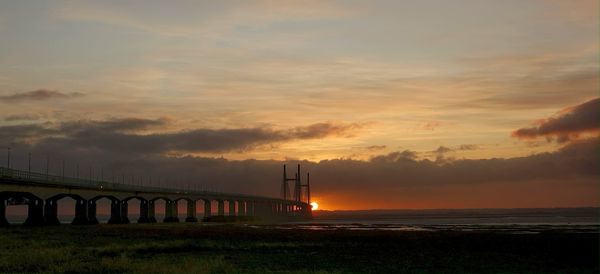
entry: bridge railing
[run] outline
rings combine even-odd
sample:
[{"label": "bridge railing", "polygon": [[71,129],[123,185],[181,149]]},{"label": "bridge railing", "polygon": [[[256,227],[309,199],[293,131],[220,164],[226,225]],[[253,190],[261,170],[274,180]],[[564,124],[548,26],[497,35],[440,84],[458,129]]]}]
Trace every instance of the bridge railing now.
[{"label": "bridge railing", "polygon": [[[144,190],[148,191],[167,192],[184,192],[187,190],[174,188],[168,188],[149,186],[143,186],[132,184],[110,182],[98,180],[60,176],[48,174],[6,168],[4,167],[0,167],[0,178],[32,182],[43,184],[52,184],[64,186],[87,188],[95,188],[104,189],[104,188],[117,190],[138,191]],[[212,192],[202,191],[205,193],[220,194],[217,192]]]},{"label": "bridge railing", "polygon": [[0,178],[6,178],[20,180],[26,180],[32,182],[46,184],[58,184],[67,186],[80,187],[84,187],[108,185],[115,187],[118,187],[118,184],[102,181],[93,180],[89,180],[81,178],[77,178],[62,176],[19,170],[0,167]]}]

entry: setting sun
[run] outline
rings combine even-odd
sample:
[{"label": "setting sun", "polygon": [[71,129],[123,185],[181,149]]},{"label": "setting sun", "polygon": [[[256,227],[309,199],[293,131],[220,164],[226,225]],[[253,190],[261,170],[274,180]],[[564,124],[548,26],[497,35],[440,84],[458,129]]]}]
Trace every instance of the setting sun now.
[{"label": "setting sun", "polygon": [[317,202],[311,202],[310,205],[312,206],[312,210],[316,210],[320,207],[319,206]]}]

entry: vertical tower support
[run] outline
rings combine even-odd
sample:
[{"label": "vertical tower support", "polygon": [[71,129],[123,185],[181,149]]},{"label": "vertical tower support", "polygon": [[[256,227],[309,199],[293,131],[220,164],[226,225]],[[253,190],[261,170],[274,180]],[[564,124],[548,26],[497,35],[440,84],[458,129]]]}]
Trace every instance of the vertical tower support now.
[{"label": "vertical tower support", "polygon": [[137,223],[148,223],[150,222],[149,215],[149,204],[148,200],[144,199],[141,199],[140,202],[140,215],[137,221]]},{"label": "vertical tower support", "polygon": [[0,227],[4,227],[9,226],[8,220],[6,218],[6,202],[4,198],[0,197]]},{"label": "vertical tower support", "polygon": [[121,215],[120,213],[121,219],[121,223],[124,224],[129,224],[130,222],[129,218],[128,217],[128,201],[126,200],[122,200],[121,203]]},{"label": "vertical tower support", "polygon": [[222,200],[218,200],[218,216],[224,216],[224,201]]},{"label": "vertical tower support", "polygon": [[213,201],[209,200],[204,200],[204,218],[208,218],[211,217],[212,212],[211,203]]},{"label": "vertical tower support", "polygon": [[57,215],[57,204],[56,200],[48,199],[47,199],[44,206],[44,210],[45,224],[48,225],[60,225],[60,222]]},{"label": "vertical tower support", "polygon": [[246,216],[246,201],[238,201],[238,216]]},{"label": "vertical tower support", "polygon": [[236,216],[235,200],[234,202],[234,200],[230,200],[229,203],[229,216]]},{"label": "vertical tower support", "polygon": [[148,200],[148,222],[151,223],[156,223],[157,221],[155,215],[155,200]]},{"label": "vertical tower support", "polygon": [[117,199],[113,199],[115,200],[111,200],[111,214],[108,224],[117,224],[121,223],[121,201]]},{"label": "vertical tower support", "polygon": [[96,200],[88,200],[87,212],[88,222],[90,224],[97,224],[99,223],[97,219],[96,212],[96,206],[97,208]]},{"label": "vertical tower support", "polygon": [[196,216],[196,201],[194,200],[187,200],[187,216],[185,220],[187,222],[197,222],[198,220]]},{"label": "vertical tower support", "polygon": [[[43,215],[44,207],[44,200],[41,199],[34,196],[30,202],[29,204],[28,211],[28,217],[25,222],[24,225],[33,226],[39,226],[44,224],[44,219]],[[85,208],[85,204],[84,202],[84,206]],[[87,219],[86,222],[87,224]]]},{"label": "vertical tower support", "polygon": [[75,212],[75,217],[72,223],[74,225],[81,225],[88,224],[87,211],[87,201],[84,199],[78,199],[77,201],[76,199]]}]

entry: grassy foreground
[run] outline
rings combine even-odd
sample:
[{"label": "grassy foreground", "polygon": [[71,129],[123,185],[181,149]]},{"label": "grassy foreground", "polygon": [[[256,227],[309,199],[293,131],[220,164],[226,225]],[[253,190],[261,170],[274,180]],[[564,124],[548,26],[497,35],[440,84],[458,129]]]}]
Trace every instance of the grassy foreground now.
[{"label": "grassy foreground", "polygon": [[506,272],[510,273],[551,272],[599,273],[599,233],[578,234],[572,233],[510,234],[483,232],[404,232],[382,231],[315,231],[292,229],[255,228],[238,225],[181,224],[69,226],[34,228],[17,227],[0,229],[0,272],[90,272],[223,273],[354,273],[433,272]]}]

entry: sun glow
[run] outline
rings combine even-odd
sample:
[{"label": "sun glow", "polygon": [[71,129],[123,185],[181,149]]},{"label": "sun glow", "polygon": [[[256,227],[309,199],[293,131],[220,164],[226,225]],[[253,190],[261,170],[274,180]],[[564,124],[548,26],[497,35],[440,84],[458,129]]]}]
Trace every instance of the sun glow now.
[{"label": "sun glow", "polygon": [[312,210],[316,210],[320,207],[319,206],[317,202],[313,202],[309,204],[312,206]]}]

